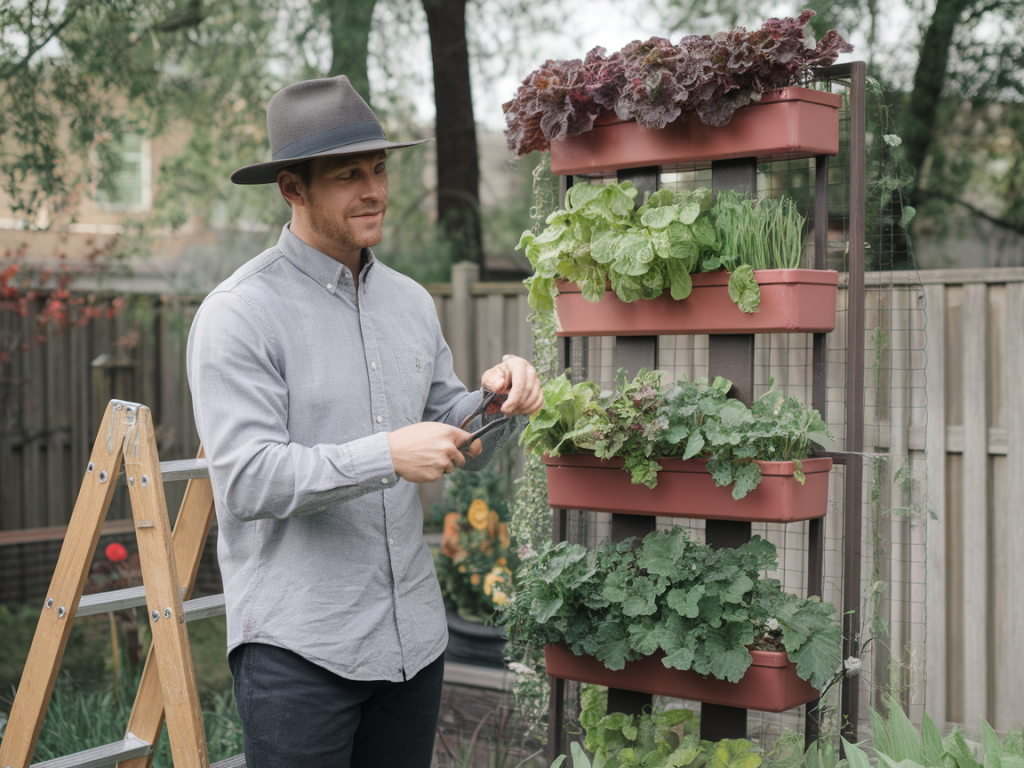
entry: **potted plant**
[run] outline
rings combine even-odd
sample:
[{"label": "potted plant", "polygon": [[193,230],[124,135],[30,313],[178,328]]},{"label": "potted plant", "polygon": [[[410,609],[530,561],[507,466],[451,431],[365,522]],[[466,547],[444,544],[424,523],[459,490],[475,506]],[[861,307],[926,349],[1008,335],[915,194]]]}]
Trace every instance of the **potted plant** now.
[{"label": "potted plant", "polygon": [[813,700],[841,666],[841,634],[834,607],[815,598],[800,599],[783,591],[779,580],[760,577],[762,572],[777,569],[776,547],[757,535],[738,548],[714,550],[691,538],[683,528],[650,533],[642,541],[608,542],[592,550],[573,544],[544,545],[520,567],[515,598],[506,605],[502,617],[512,643],[544,646],[548,675],[614,687],[764,711],[780,711]]},{"label": "potted plant", "polygon": [[649,196],[639,208],[633,207],[638,189],[629,181],[610,185],[573,185],[566,194],[566,207],[549,215],[546,229],[538,235],[526,231],[517,247],[524,250],[535,272],[528,280],[530,306],[541,312],[557,309],[561,335],[650,335],[690,333],[825,332],[834,329],[838,278],[836,271],[799,269],[804,243],[804,220],[788,197],[753,200],[734,192],[721,192],[712,206],[708,189],[676,192],[664,188]]},{"label": "potted plant", "polygon": [[442,543],[434,557],[436,570],[447,612],[449,643],[446,655],[450,660],[492,666],[504,666],[504,650],[506,639],[504,629],[491,623],[495,613],[510,597],[514,589],[513,572],[519,562],[510,540],[507,524],[509,494],[502,490],[503,484],[500,474],[489,468],[477,473],[455,473],[448,482],[443,500],[434,513],[443,520]]},{"label": "potted plant", "polygon": [[832,437],[817,411],[772,387],[750,407],[726,396],[732,384],[719,376],[713,382],[680,380],[672,389],[662,392],[660,372],[641,371],[630,383],[620,371],[615,392],[602,394],[595,384],[585,381],[573,386],[564,375],[545,385],[545,406],[531,420],[521,439],[526,449],[542,454],[547,465],[549,502],[553,507],[675,517],[787,522],[822,517],[827,511],[830,457],[810,457],[815,444],[831,445]]},{"label": "potted plant", "polygon": [[603,48],[593,48],[584,60],[550,61],[524,79],[514,98],[504,106],[508,147],[518,156],[551,149],[553,173],[581,174],[649,165],[751,156],[781,158],[837,153],[839,96],[797,87],[814,67],[832,65],[839,54],[853,50],[833,29],[812,49],[805,44],[804,28],[815,12],[806,9],[798,18],[768,19],[760,29],[750,32],[741,28],[713,36],[686,36],[677,45],[662,37],[634,42],[609,57]]}]

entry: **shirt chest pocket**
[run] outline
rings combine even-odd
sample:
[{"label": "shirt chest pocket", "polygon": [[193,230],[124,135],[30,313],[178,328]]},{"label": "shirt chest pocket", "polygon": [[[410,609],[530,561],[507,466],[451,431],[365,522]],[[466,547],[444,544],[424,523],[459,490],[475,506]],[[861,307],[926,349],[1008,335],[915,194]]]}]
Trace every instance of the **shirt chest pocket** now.
[{"label": "shirt chest pocket", "polygon": [[422,421],[433,377],[434,359],[432,354],[428,354],[426,345],[402,344],[391,345],[391,352],[401,391],[396,399],[399,406],[402,410],[402,426]]}]

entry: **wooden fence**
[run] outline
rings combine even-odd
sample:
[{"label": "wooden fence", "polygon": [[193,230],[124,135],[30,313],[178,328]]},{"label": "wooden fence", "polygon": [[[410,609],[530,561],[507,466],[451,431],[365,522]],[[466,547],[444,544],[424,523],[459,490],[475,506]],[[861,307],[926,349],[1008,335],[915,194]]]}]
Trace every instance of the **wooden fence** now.
[{"label": "wooden fence", "polygon": [[[867,294],[864,574],[865,606],[875,616],[876,653],[866,655],[862,704],[880,705],[882,691],[896,691],[918,720],[925,708],[941,726],[960,722],[975,730],[982,715],[1000,731],[1024,724],[1024,666],[1014,648],[1024,634],[1024,609],[1013,586],[1024,583],[1024,527],[1015,512],[1024,499],[1024,408],[1011,394],[1024,379],[1024,269],[871,273]],[[8,391],[14,393],[0,423],[0,602],[37,600],[45,590],[95,433],[101,405],[112,397],[141,401],[153,409],[162,459],[193,457],[198,447],[184,372],[184,345],[199,300],[136,295],[123,314],[69,331],[17,357]],[[532,347],[525,290],[519,283],[479,283],[472,265],[456,265],[451,285],[430,286],[460,376],[470,387],[504,352],[529,356]],[[809,401],[809,337],[794,335],[760,339],[756,353],[760,388],[772,378],[787,391]],[[828,421],[838,425],[844,408],[846,291],[840,290],[839,325],[829,339]],[[706,338],[662,338],[659,358],[670,377],[706,375]],[[826,600],[841,597],[842,515],[827,519]],[[611,340],[594,340],[585,345],[588,376],[610,381]],[[117,495],[108,519],[109,535],[131,535],[124,493]],[[798,589],[803,567],[782,549],[782,579]],[[22,320],[0,319],[0,334],[29,332],[32,316]],[[833,477],[833,510],[841,511],[842,469]],[[793,526],[785,534],[798,552],[801,529]]]}]

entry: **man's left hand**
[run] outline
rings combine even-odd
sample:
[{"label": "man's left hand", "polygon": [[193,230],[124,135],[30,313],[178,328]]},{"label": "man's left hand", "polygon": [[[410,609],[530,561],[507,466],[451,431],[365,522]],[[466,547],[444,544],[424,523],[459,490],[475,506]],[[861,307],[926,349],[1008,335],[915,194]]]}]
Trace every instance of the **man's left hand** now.
[{"label": "man's left hand", "polygon": [[487,370],[481,377],[481,384],[485,389],[502,394],[509,394],[501,409],[504,414],[510,416],[536,413],[544,404],[541,383],[533,366],[525,359],[512,355],[504,355],[501,363]]}]

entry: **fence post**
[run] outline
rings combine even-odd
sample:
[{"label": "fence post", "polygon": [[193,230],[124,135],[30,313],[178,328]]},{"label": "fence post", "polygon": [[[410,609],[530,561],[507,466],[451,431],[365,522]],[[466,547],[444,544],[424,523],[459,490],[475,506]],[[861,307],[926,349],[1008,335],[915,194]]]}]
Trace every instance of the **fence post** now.
[{"label": "fence post", "polygon": [[475,362],[473,358],[474,345],[473,340],[474,323],[473,300],[470,294],[470,285],[480,279],[480,268],[478,264],[464,260],[452,266],[452,300],[450,316],[451,320],[447,339],[453,355],[454,370],[456,374],[469,389],[475,389]]}]

